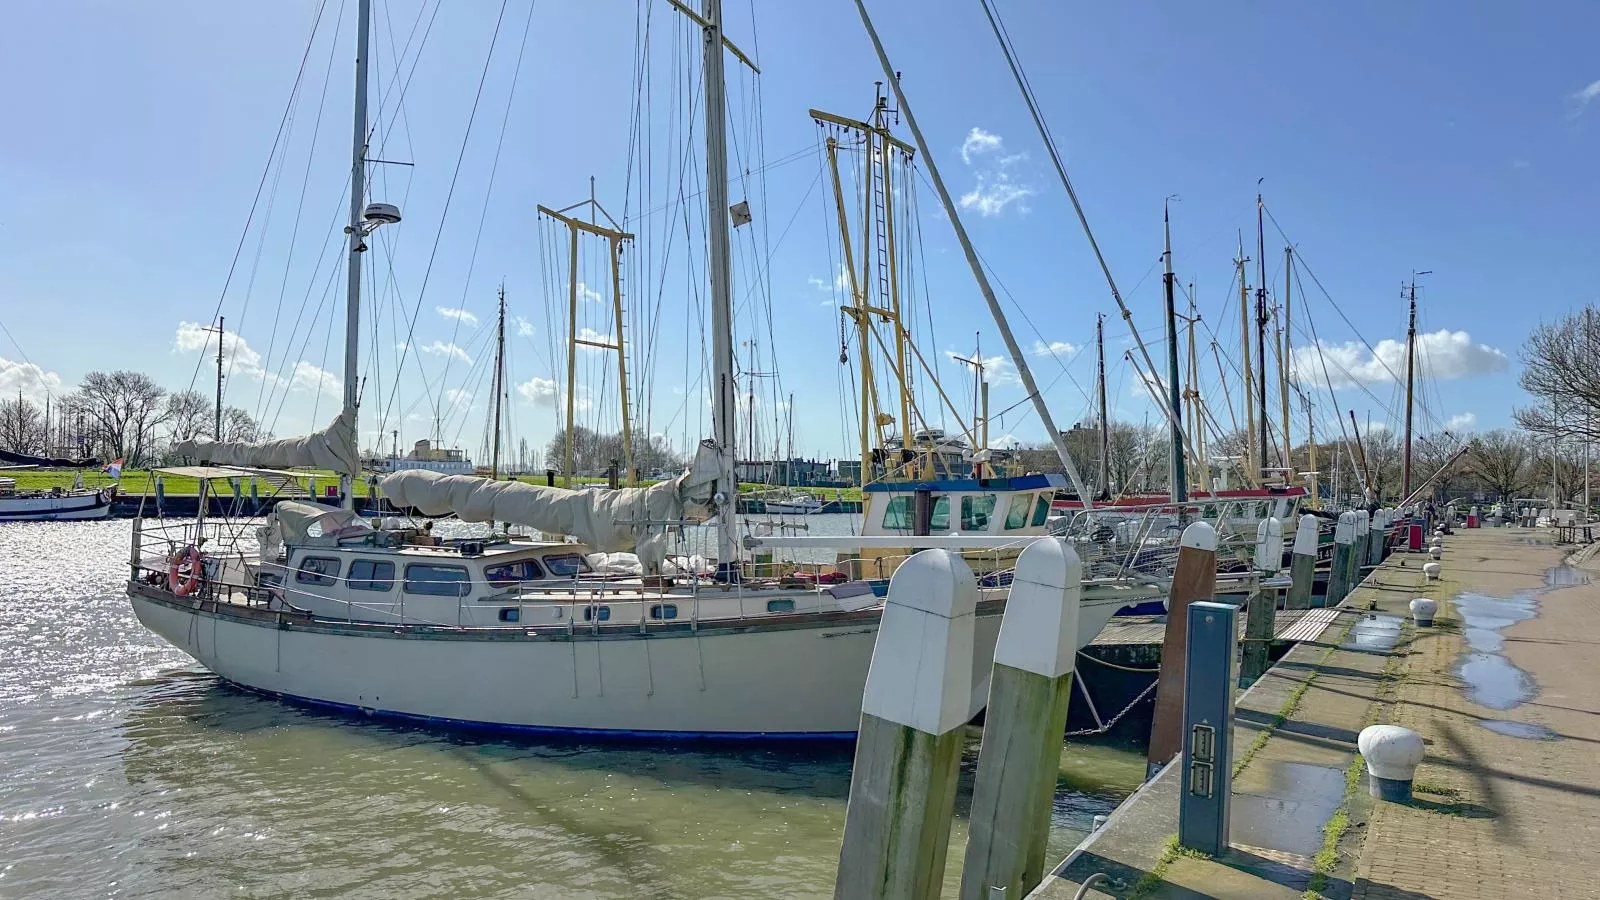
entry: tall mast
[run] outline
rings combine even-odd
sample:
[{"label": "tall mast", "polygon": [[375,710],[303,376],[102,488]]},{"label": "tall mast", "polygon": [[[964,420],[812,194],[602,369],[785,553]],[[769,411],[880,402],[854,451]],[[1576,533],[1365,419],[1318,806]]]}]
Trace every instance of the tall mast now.
[{"label": "tall mast", "polygon": [[1164,235],[1164,287],[1166,332],[1168,348],[1168,403],[1171,411],[1170,422],[1170,459],[1169,482],[1170,496],[1173,501],[1180,502],[1188,499],[1185,458],[1183,454],[1184,436],[1182,425],[1181,393],[1179,379],[1179,360],[1175,305],[1175,281],[1171,240],[1169,206],[1169,198],[1163,203]]},{"label": "tall mast", "polygon": [[214,415],[214,431],[215,439],[220,443],[223,439],[222,427],[223,409],[223,397],[224,375],[223,371],[224,351],[224,332],[225,317],[219,316],[217,329],[219,341],[216,360],[216,391]]},{"label": "tall mast", "polygon": [[735,463],[736,409],[734,378],[733,321],[731,297],[730,236],[725,119],[726,115],[721,0],[703,0],[705,128],[707,182],[706,186],[713,371],[713,438],[717,446],[719,477],[714,499],[719,511],[717,518],[718,579],[736,580],[738,568],[738,550],[733,522],[737,507],[738,486]]},{"label": "tall mast", "polygon": [[1267,304],[1266,273],[1264,255],[1263,206],[1262,195],[1258,193],[1257,200],[1258,222],[1258,285],[1256,291],[1256,309],[1258,350],[1257,369],[1257,395],[1260,419],[1259,438],[1259,463],[1264,470],[1269,464],[1268,450],[1269,437],[1266,377],[1266,327],[1268,320]]},{"label": "tall mast", "polygon": [[1416,315],[1416,287],[1415,276],[1419,273],[1414,273],[1409,288],[1409,308],[1406,357],[1406,399],[1402,472],[1402,497],[1407,497],[1411,494],[1412,476],[1412,456]]},{"label": "tall mast", "polygon": [[503,283],[499,290],[499,307],[497,329],[497,350],[494,376],[492,382],[494,386],[493,440],[491,452],[491,480],[498,480],[500,463],[502,400],[505,390],[504,384],[505,370],[504,354],[505,350],[505,294]]},{"label": "tall mast", "polygon": [[1107,397],[1104,338],[1103,330],[1104,314],[1097,314],[1096,334],[1097,356],[1097,387],[1099,439],[1099,484],[1106,497],[1110,497],[1110,482],[1109,451],[1110,435],[1107,405]]},{"label": "tall mast", "polygon": [[1253,380],[1251,344],[1249,324],[1249,289],[1245,265],[1250,259],[1243,254],[1242,233],[1239,238],[1239,252],[1235,262],[1238,275],[1242,362],[1244,411],[1246,433],[1245,456],[1245,476],[1259,483],[1260,475],[1256,453],[1255,416],[1253,398]]},{"label": "tall mast", "polygon": [[1279,356],[1281,405],[1283,429],[1284,467],[1289,470],[1285,477],[1286,483],[1292,483],[1294,475],[1292,453],[1290,397],[1291,295],[1292,261],[1292,247],[1285,245],[1285,280],[1282,316],[1280,323]]},{"label": "tall mast", "polygon": [[[350,187],[349,240],[347,271],[347,300],[342,414],[354,423],[358,401],[358,364],[361,286],[361,254],[365,249],[365,232],[363,228],[363,210],[365,198],[365,160],[367,133],[368,50],[372,0],[360,0],[358,8],[357,48]],[[340,473],[340,488],[344,509],[354,509],[353,473]],[[353,444],[351,458],[358,454],[357,429],[352,427],[350,438]]]},{"label": "tall mast", "polygon": [[971,243],[956,207],[901,87],[898,75],[894,70],[862,0],[856,0],[856,7],[904,118],[925,160],[928,175],[938,194],[982,294],[1005,343],[1023,386],[1048,436],[1052,442],[1071,482],[1086,509],[1092,508],[1091,496],[1078,472],[1062,433],[1057,427],[1023,352],[995,295],[986,272]]}]

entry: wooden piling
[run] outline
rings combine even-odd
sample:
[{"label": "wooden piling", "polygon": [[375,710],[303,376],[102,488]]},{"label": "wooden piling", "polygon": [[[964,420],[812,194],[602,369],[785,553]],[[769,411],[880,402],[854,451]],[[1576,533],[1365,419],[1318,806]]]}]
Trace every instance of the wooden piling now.
[{"label": "wooden piling", "polygon": [[1019,554],[995,652],[981,750],[974,785],[967,846],[959,896],[965,900],[988,900],[998,888],[1008,897],[1022,897],[1042,880],[1076,654],[1082,567],[1075,550],[1056,538],[1035,540]]},{"label": "wooden piling", "polygon": [[1283,538],[1281,521],[1274,516],[1259,522],[1254,566],[1257,577],[1257,586],[1247,601],[1245,638],[1241,654],[1240,677],[1246,683],[1251,683],[1263,674],[1270,664],[1270,644],[1274,633],[1277,591],[1263,586],[1262,582],[1278,574],[1281,568]]},{"label": "wooden piling", "polygon": [[1291,558],[1291,584],[1284,607],[1289,610],[1310,608],[1313,593],[1319,537],[1319,524],[1316,515],[1306,514],[1299,517]]},{"label": "wooden piling", "polygon": [[1201,521],[1190,524],[1183,533],[1169,597],[1151,736],[1147,757],[1150,773],[1156,771],[1177,755],[1181,747],[1185,657],[1187,640],[1187,609],[1191,602],[1209,600],[1215,597],[1217,537],[1211,524]]},{"label": "wooden piling", "polygon": [[1350,568],[1347,592],[1352,591],[1364,580],[1363,569],[1366,564],[1367,547],[1370,543],[1370,515],[1365,509],[1353,511],[1354,536],[1350,558]]},{"label": "wooden piling", "polygon": [[1382,564],[1386,551],[1390,522],[1390,512],[1386,509],[1379,509],[1373,513],[1370,529],[1368,548],[1366,559],[1368,565],[1375,566]]},{"label": "wooden piling", "polygon": [[1325,599],[1325,606],[1337,606],[1350,591],[1355,523],[1355,513],[1347,511],[1340,514],[1335,529],[1335,547],[1330,566],[1329,581]]},{"label": "wooden piling", "polygon": [[971,717],[973,631],[977,590],[974,575],[958,554],[944,550],[924,550],[912,556],[893,573],[866,683],[835,890],[835,898],[918,898],[938,896],[943,879],[962,745],[962,727]]}]

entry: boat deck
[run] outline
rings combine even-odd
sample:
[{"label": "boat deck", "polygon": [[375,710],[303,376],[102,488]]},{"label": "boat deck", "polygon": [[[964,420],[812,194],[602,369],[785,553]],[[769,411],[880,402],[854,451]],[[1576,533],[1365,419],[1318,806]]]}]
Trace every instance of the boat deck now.
[{"label": "boat deck", "polygon": [[[1125,645],[1160,645],[1165,635],[1166,621],[1165,616],[1125,616],[1112,619],[1090,646]],[[1330,608],[1277,611],[1273,639],[1280,641],[1299,642],[1316,640],[1334,621],[1339,614],[1339,610]],[[1241,614],[1239,622],[1240,636],[1242,640],[1246,620]]]}]

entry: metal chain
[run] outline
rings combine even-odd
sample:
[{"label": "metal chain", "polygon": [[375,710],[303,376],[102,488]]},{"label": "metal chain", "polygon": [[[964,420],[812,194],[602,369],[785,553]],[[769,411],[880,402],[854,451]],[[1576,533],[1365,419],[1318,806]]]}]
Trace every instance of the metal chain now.
[{"label": "metal chain", "polygon": [[1096,728],[1067,731],[1065,737],[1072,737],[1093,735],[1107,732],[1116,726],[1130,711],[1147,697],[1157,686],[1159,680],[1153,680],[1150,684],[1121,711],[1114,716],[1111,720]]}]

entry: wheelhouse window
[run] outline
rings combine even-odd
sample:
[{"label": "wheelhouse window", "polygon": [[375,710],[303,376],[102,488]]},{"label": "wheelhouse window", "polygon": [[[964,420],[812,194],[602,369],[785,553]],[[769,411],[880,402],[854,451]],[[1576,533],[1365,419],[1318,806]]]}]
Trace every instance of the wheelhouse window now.
[{"label": "wheelhouse window", "polygon": [[943,532],[949,530],[950,514],[950,499],[948,495],[937,495],[934,499],[930,519],[930,531],[936,533]]},{"label": "wheelhouse window", "polygon": [[905,531],[913,528],[912,517],[912,497],[901,495],[890,498],[886,506],[882,523],[882,527],[887,530]]},{"label": "wheelhouse window", "polygon": [[585,572],[592,571],[582,555],[576,553],[547,554],[541,559],[548,572],[555,577],[570,577]]},{"label": "wheelhouse window", "polygon": [[1008,501],[1007,513],[1004,524],[1004,530],[1011,531],[1022,529],[1028,525],[1031,508],[1031,503],[1034,498],[1034,494],[1024,494],[1022,495],[1013,495]]},{"label": "wheelhouse window", "polygon": [[961,530],[967,532],[983,532],[988,530],[997,501],[997,496],[992,494],[970,495],[962,497],[961,508]]},{"label": "wheelhouse window", "polygon": [[471,581],[467,569],[460,566],[425,564],[409,564],[405,567],[404,592],[410,594],[463,597],[471,592]]},{"label": "wheelhouse window", "polygon": [[544,571],[535,560],[527,559],[484,568],[486,580],[492,585],[498,586],[516,584],[521,582],[536,581],[544,578]]},{"label": "wheelhouse window", "polygon": [[1051,506],[1051,496],[1048,492],[1038,495],[1032,522],[1033,527],[1041,527],[1045,525],[1049,517]]},{"label": "wheelhouse window", "polygon": [[393,562],[387,561],[358,559],[352,562],[348,576],[350,589],[356,590],[388,592],[394,587],[395,566]]},{"label": "wheelhouse window", "polygon": [[323,557],[306,557],[301,563],[296,574],[296,581],[303,584],[326,585],[331,585],[335,583],[338,577],[340,566],[339,560],[335,558]]}]

